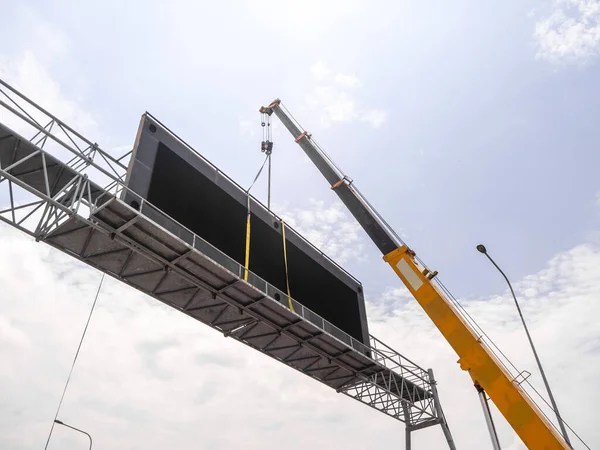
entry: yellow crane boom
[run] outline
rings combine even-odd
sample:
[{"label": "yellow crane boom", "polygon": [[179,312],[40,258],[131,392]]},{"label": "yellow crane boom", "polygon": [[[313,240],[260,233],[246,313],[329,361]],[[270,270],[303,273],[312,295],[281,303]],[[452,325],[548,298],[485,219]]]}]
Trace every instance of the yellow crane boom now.
[{"label": "yellow crane boom", "polygon": [[428,277],[426,270],[416,262],[414,253],[405,246],[386,254],[384,258],[403,282],[460,358],[458,362],[461,368],[469,373],[475,385],[481,387],[487,394],[505,418],[529,449],[566,449],[570,448],[563,438],[531,400],[518,383],[506,370],[501,363],[480,339],[476,332],[465,320],[455,307]]},{"label": "yellow crane boom", "polygon": [[565,440],[500,361],[444,293],[432,281],[437,274],[420,265],[415,258],[416,254],[402,242],[353,184],[314,141],[311,135],[298,124],[277,99],[268,106],[260,109],[261,114],[276,115],[322,174],[345,205],[383,254],[383,259],[389,264],[454,350],[459,357],[458,362],[461,368],[468,372],[478,390],[486,393],[526,446],[532,450],[562,450],[571,448]]}]

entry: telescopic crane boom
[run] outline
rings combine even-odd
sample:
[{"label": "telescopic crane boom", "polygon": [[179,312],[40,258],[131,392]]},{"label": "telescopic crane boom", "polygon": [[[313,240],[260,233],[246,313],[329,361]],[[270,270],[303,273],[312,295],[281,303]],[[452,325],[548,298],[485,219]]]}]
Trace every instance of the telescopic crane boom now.
[{"label": "telescopic crane boom", "polygon": [[276,99],[267,107],[261,107],[260,112],[267,115],[275,114],[318,169],[341,200],[383,254],[383,259],[389,264],[458,355],[458,362],[461,368],[469,373],[479,393],[487,394],[526,446],[532,450],[562,450],[571,448],[491,350],[480,340],[480,336],[466,320],[449,299],[432,281],[438,272],[431,272],[417,261],[415,252],[405,245],[386,222],[360,193],[351,181],[335,164],[282,106],[280,100]]}]

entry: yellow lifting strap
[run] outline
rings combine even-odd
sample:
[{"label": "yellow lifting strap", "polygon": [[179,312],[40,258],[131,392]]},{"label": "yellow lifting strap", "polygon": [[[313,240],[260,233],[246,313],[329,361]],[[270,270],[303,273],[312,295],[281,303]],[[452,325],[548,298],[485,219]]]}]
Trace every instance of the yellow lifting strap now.
[{"label": "yellow lifting strap", "polygon": [[286,280],[288,303],[289,307],[292,312],[295,312],[291,298],[289,280],[288,270],[287,253],[286,244],[285,229],[285,225],[283,219],[281,221],[282,229],[283,249]]},{"label": "yellow lifting strap", "polygon": [[[268,153],[267,156],[250,187],[246,192],[247,196],[247,218],[246,229],[245,248],[244,271],[244,281],[248,280],[249,271],[250,251],[251,229],[250,191],[261,173],[267,160],[271,156]],[[289,281],[287,254],[287,250],[285,232],[285,223],[281,219],[283,245],[284,261],[288,302],[288,306],[293,313],[295,311],[291,297]]]},{"label": "yellow lifting strap", "polygon": [[[244,276],[244,281],[248,280],[249,269],[250,249],[251,218],[250,201],[250,191],[258,179],[267,161],[270,160],[270,153],[268,153],[263,163],[254,179],[252,183],[246,192],[247,198],[247,215],[246,234],[245,253]],[[269,185],[269,197],[270,195],[270,183]]]}]

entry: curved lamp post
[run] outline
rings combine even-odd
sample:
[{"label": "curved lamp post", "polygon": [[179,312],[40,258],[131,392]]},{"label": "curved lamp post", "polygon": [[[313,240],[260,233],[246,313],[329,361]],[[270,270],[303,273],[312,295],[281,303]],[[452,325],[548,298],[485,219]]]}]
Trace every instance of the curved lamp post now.
[{"label": "curved lamp post", "polygon": [[59,420],[54,420],[55,423],[69,428],[79,432],[86,435],[89,439],[90,444],[89,445],[89,449],[91,450],[92,448],[92,438],[90,434],[84,431],[69,425]]},{"label": "curved lamp post", "polygon": [[541,363],[525,321],[519,304],[509,279],[487,252],[486,246],[480,244],[476,247],[479,252],[485,255],[501,274],[506,281],[508,285],[524,328],[538,367],[548,394],[553,409],[557,417],[558,423],[562,433],[563,437],[569,446],[572,448],[571,444],[569,440],[565,426],[559,411]]}]

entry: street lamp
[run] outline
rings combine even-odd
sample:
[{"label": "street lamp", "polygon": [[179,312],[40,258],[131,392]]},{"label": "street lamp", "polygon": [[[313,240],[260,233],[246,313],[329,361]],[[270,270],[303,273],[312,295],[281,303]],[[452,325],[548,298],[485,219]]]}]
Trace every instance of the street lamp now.
[{"label": "street lamp", "polygon": [[558,423],[562,433],[563,437],[568,445],[572,448],[572,446],[569,440],[565,426],[560,414],[549,384],[544,371],[525,321],[521,311],[521,309],[509,279],[487,252],[486,246],[480,244],[476,247],[479,252],[485,255],[501,274],[504,278],[508,285],[516,306],[536,361],[549,397],[553,409],[557,417]]},{"label": "street lamp", "polygon": [[54,423],[64,426],[79,432],[86,435],[89,439],[90,443],[89,448],[91,450],[92,448],[92,438],[89,433],[86,432],[77,428],[71,426],[59,420],[54,420]]}]

